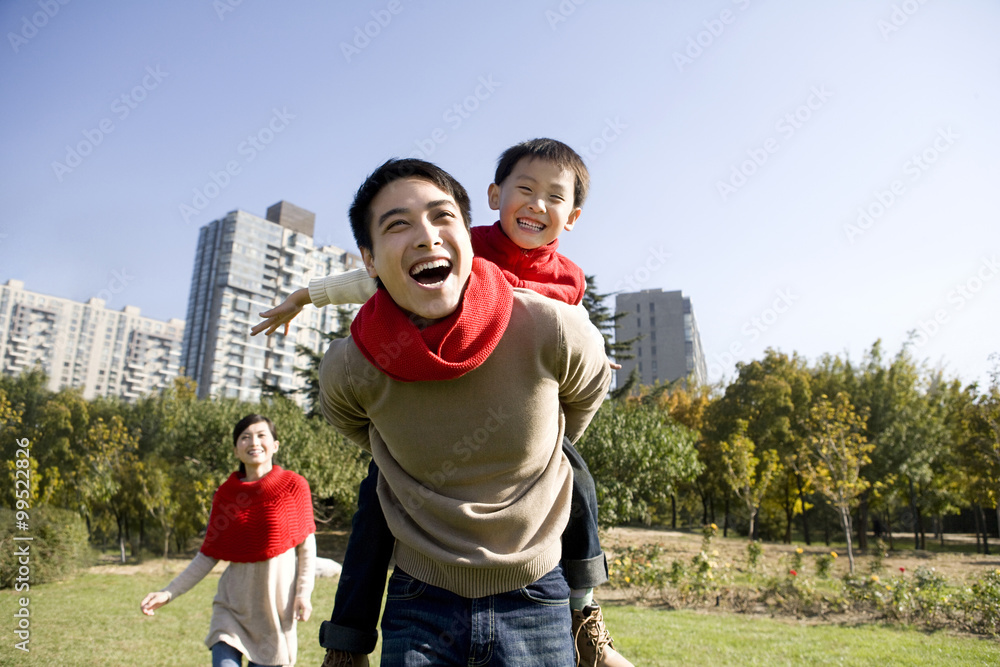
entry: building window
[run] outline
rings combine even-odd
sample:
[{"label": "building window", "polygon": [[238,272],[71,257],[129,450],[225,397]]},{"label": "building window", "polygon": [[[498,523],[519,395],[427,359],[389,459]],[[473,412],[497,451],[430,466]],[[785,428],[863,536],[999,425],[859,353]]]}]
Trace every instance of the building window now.
[{"label": "building window", "polygon": [[650,327],[655,327],[655,317],[650,315],[649,322]]},{"label": "building window", "polygon": [[649,305],[649,312],[651,313],[655,312],[655,303],[652,303],[652,301]]},{"label": "building window", "polygon": [[650,332],[650,337],[651,341],[656,341],[656,332],[655,330]]},{"label": "building window", "polygon": [[657,353],[655,345],[653,345],[651,349],[651,355],[655,357]]},{"label": "building window", "polygon": [[639,313],[641,312],[641,304],[637,302],[636,307],[637,308],[636,312]]},{"label": "building window", "polygon": [[643,366],[642,362],[639,362],[638,364],[638,368],[640,375],[643,371]]},{"label": "building window", "polygon": [[637,348],[637,355],[640,359],[642,356],[642,350],[641,346]]},{"label": "building window", "polygon": [[641,328],[642,327],[641,322],[641,317],[639,318],[637,318],[637,328]]}]

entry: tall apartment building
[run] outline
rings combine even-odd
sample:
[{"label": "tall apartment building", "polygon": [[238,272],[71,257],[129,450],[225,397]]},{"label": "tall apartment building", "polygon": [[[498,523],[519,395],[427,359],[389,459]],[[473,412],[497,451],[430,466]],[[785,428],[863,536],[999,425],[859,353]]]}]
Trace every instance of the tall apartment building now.
[{"label": "tall apartment building", "polygon": [[661,289],[648,289],[637,292],[617,294],[616,299],[616,313],[625,314],[618,321],[617,338],[624,341],[642,336],[633,346],[635,358],[621,361],[622,368],[616,372],[619,387],[626,381],[634,368],[638,368],[641,385],[652,385],[657,382],[664,384],[692,374],[695,384],[707,383],[708,375],[697,323],[690,299],[678,291],[665,292]]},{"label": "tall apartment building", "polygon": [[316,247],[313,241],[315,214],[283,201],[268,208],[266,219],[238,209],[200,228],[189,297],[181,363],[185,374],[197,380],[199,397],[232,397],[248,401],[260,400],[262,382],[286,391],[299,390],[305,382],[294,371],[308,362],[296,353],[296,343],[321,352],[325,349],[319,332],[337,329],[337,308],[305,308],[292,322],[288,336],[280,330],[271,336],[250,336],[250,328],[261,321],[259,313],[279,303],[298,288],[305,287],[312,278],[364,266],[360,257],[334,246]]},{"label": "tall apartment building", "polygon": [[0,362],[4,374],[16,375],[39,364],[50,378],[48,386],[53,392],[68,386],[82,388],[85,400],[100,396],[122,396],[130,401],[168,385],[179,372],[184,321],[177,319],[162,321],[141,316],[138,308],[128,305],[118,312],[106,308],[104,299],[92,298],[85,303],[25,290],[23,282],[9,279],[5,285],[0,285]]}]

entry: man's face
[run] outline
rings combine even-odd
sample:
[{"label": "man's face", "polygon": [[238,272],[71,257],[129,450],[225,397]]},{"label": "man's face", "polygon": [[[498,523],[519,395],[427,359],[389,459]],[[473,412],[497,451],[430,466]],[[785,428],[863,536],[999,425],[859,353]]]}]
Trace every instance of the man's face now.
[{"label": "man's face", "polygon": [[582,210],[574,205],[575,178],[572,172],[547,160],[526,158],[519,161],[501,184],[490,184],[488,192],[490,207],[500,212],[500,223],[504,232],[515,244],[524,249],[534,249],[551,243],[565,230],[571,230]]},{"label": "man's face", "polygon": [[369,276],[379,278],[391,297],[399,307],[423,320],[417,322],[418,326],[425,326],[454,312],[458,306],[471,271],[473,255],[470,236],[458,206],[451,196],[428,181],[417,178],[407,178],[394,181],[383,188],[371,203],[371,228],[372,250],[360,249]]}]

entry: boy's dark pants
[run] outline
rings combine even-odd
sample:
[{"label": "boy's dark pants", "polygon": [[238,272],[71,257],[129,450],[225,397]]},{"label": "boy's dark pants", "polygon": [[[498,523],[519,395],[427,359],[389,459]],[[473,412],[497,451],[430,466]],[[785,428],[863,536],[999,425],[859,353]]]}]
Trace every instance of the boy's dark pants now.
[{"label": "boy's dark pants", "polygon": [[[355,653],[372,653],[378,639],[377,626],[391,557],[395,540],[388,527],[377,496],[378,469],[373,460],[369,466],[369,473],[359,488],[358,508],[352,520],[352,527],[330,621],[324,621],[320,628],[320,646]],[[563,448],[573,471],[572,499],[569,522],[562,536],[562,564],[568,584],[572,589],[584,589],[599,586],[608,580],[607,563],[598,538],[596,487],[587,465],[568,439],[563,439]]]}]

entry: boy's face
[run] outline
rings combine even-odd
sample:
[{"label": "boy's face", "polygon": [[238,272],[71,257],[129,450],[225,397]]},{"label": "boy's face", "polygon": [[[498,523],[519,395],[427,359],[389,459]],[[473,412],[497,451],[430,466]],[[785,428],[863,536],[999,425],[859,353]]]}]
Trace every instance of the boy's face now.
[{"label": "boy's face", "polygon": [[526,249],[534,249],[551,243],[565,230],[571,230],[582,210],[574,205],[575,177],[571,171],[544,159],[527,158],[519,161],[502,184],[490,184],[488,192],[490,207],[500,212],[500,224],[506,235],[520,247]]},{"label": "boy's face", "polygon": [[371,228],[372,250],[360,249],[369,276],[380,278],[385,288],[399,307],[423,320],[417,326],[425,326],[433,321],[446,317],[456,310],[471,272],[473,255],[470,236],[459,208],[452,196],[428,181],[417,178],[406,178],[391,182],[381,190],[371,203]]}]

